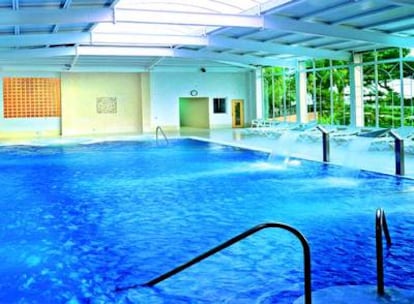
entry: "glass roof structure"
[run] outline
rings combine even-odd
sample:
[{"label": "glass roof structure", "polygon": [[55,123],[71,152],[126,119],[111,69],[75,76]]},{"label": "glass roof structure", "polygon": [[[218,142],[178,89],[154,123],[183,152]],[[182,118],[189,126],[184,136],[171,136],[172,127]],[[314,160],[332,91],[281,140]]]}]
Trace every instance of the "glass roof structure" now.
[{"label": "glass roof structure", "polygon": [[259,66],[274,66],[295,67],[298,61],[311,59],[350,60],[353,53],[390,47],[414,49],[414,2],[410,0],[334,0],[328,1],[306,0],[201,0],[197,1],[183,0],[49,0],[45,1],[29,0],[0,0],[0,67],[16,70],[29,68],[54,71],[93,71],[97,70],[118,71],[140,71],[177,69],[186,70],[207,66],[212,70],[235,70],[254,69]]},{"label": "glass roof structure", "polygon": [[[121,0],[114,6],[118,10],[130,11],[131,18],[139,18],[139,15],[145,13],[149,15],[148,23],[134,23],[128,22],[104,23],[98,24],[93,31],[94,35],[98,36],[100,34],[112,38],[112,43],[117,43],[117,37],[121,45],[125,43],[125,35],[136,34],[128,38],[134,38],[135,44],[146,45],[170,45],[172,41],[164,36],[204,36],[218,27],[208,26],[200,20],[194,20],[194,26],[190,21],[187,25],[175,24],[173,20],[169,23],[157,23],[156,15],[165,12],[185,13],[187,18],[191,18],[191,14],[200,13],[206,14],[206,18],[213,18],[218,15],[228,16],[237,14],[244,15],[260,15],[262,9],[282,3],[282,1],[256,0],[243,0],[239,1],[235,0],[222,1],[218,0],[203,0],[195,2],[187,0],[154,1],[152,0]],[[167,20],[172,15],[168,13],[162,17]],[[194,18],[200,18],[198,15]],[[116,36],[108,36],[112,34]]]}]

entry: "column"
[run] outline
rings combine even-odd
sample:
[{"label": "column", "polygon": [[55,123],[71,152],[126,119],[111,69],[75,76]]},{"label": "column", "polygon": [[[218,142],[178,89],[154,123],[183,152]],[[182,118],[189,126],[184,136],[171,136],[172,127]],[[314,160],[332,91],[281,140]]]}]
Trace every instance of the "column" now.
[{"label": "column", "polygon": [[350,67],[350,91],[351,103],[350,107],[351,113],[351,126],[356,127],[364,127],[364,113],[363,90],[363,66],[358,64],[362,63],[362,54],[354,54],[353,59],[353,63]]},{"label": "column", "polygon": [[305,62],[298,62],[297,66],[296,75],[296,107],[297,123],[308,123],[307,97],[307,83],[306,66]]},{"label": "column", "polygon": [[263,115],[264,102],[263,99],[263,81],[262,68],[256,68],[255,73],[255,85],[256,91],[255,97],[256,105],[256,117],[254,118],[264,118]]}]

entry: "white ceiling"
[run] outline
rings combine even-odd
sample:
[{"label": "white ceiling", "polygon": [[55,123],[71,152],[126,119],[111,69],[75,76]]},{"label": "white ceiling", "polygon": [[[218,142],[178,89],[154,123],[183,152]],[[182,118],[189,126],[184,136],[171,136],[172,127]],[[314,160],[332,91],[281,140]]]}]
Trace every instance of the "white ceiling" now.
[{"label": "white ceiling", "polygon": [[0,70],[90,71],[127,71],[174,70],[192,71],[203,67],[211,71],[233,71],[260,66],[294,66],[299,59],[322,58],[338,60],[348,60],[353,52],[392,47],[414,48],[414,0],[203,0],[44,0],[0,0]]}]

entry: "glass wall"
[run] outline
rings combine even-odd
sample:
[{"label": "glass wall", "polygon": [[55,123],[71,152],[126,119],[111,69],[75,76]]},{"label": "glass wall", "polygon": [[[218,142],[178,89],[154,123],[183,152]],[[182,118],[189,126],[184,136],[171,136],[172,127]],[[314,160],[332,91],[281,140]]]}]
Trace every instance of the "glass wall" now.
[{"label": "glass wall", "polygon": [[264,99],[265,118],[283,121],[296,122],[296,69],[289,69],[278,67],[273,67],[271,68],[265,68],[263,73],[264,85]]},{"label": "glass wall", "polygon": [[410,49],[389,48],[381,50],[362,53],[362,62],[354,64],[346,61],[324,60],[307,60],[301,71],[278,67],[264,68],[264,99],[266,117],[286,121],[296,121],[296,104],[297,94],[296,73],[306,73],[306,88],[308,121],[316,120],[319,124],[346,125],[351,125],[351,93],[352,89],[350,79],[350,71],[356,66],[362,67],[358,70],[362,74],[356,79],[362,79],[362,83],[355,87],[361,88],[361,92],[356,92],[355,96],[362,96],[362,100],[352,101],[363,105],[364,126],[374,127],[395,128],[403,126],[414,126],[414,57],[410,57]]},{"label": "glass wall", "polygon": [[[350,124],[349,67],[342,62],[338,62],[327,60],[323,60],[313,61],[306,62],[306,69],[297,72],[306,73],[307,79],[307,100],[306,100],[308,116],[308,121],[316,120],[322,124],[337,124],[346,125]],[[267,118],[276,118],[280,120],[291,121],[296,121],[297,104],[296,103],[296,71],[292,69],[276,68],[265,68],[264,75],[265,103]]]},{"label": "glass wall", "polygon": [[414,68],[414,59],[413,59],[403,61],[403,83],[402,88],[403,86],[404,106],[404,126],[414,126]]},{"label": "glass wall", "polygon": [[325,124],[346,125],[350,123],[350,110],[349,87],[349,67],[342,62],[337,62],[329,60],[318,60],[314,62],[315,69],[311,69],[306,72],[315,74],[315,81],[311,83],[308,82],[308,86],[311,85],[310,91],[316,91],[316,114],[318,123]]},{"label": "glass wall", "polygon": [[365,122],[365,126],[370,126],[388,128],[396,128],[413,124],[412,113],[413,113],[411,88],[413,84],[414,61],[409,55],[410,50],[406,49],[391,48],[387,49],[367,52],[363,54],[363,95]]}]

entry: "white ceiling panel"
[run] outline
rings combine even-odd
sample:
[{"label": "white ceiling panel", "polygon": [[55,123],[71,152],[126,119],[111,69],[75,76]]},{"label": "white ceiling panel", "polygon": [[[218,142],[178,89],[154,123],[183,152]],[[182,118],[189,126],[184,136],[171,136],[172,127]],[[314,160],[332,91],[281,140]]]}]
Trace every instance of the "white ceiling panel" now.
[{"label": "white ceiling panel", "polygon": [[259,66],[273,65],[294,66],[297,60],[313,58],[348,60],[353,52],[390,47],[414,48],[414,0],[333,0],[329,1],[311,0],[163,0],[0,0],[0,68],[21,70],[26,69],[77,71],[106,71],[191,70],[203,67],[218,71],[253,69]]}]

